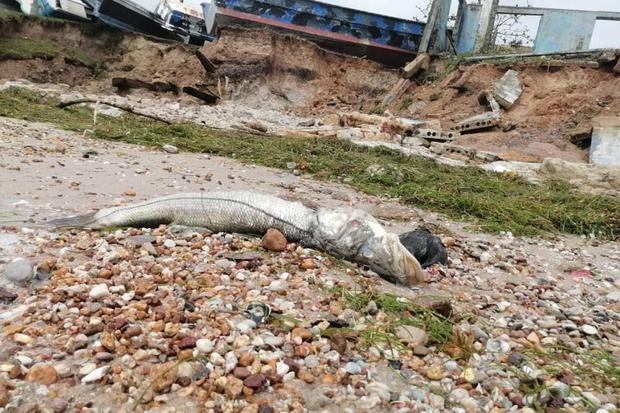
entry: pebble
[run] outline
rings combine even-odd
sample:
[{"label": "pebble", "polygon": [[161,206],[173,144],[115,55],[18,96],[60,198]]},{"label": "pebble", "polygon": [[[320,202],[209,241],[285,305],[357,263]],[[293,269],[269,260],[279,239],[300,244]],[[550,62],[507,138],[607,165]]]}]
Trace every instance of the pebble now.
[{"label": "pebble", "polygon": [[28,381],[45,385],[50,385],[56,382],[58,378],[57,372],[53,366],[48,364],[36,364],[30,368],[26,376],[26,380]]},{"label": "pebble", "polygon": [[13,340],[18,343],[26,345],[32,344],[34,341],[34,339],[26,334],[17,333],[13,335]]},{"label": "pebble", "polygon": [[231,352],[226,353],[225,358],[225,365],[224,363],[226,373],[230,372],[237,366],[238,360],[234,352],[230,351]]},{"label": "pebble", "polygon": [[236,377],[229,377],[226,383],[225,390],[226,395],[231,398],[234,399],[238,398],[242,393],[243,391],[244,382]]},{"label": "pebble", "polygon": [[5,267],[4,274],[7,279],[17,284],[25,284],[33,280],[35,276],[32,263],[27,259],[19,257],[15,259],[8,263]]},{"label": "pebble", "polygon": [[278,362],[276,364],[276,373],[281,376],[283,376],[289,372],[290,367],[286,363]]},{"label": "pebble", "polygon": [[0,383],[0,408],[4,407],[9,403],[11,398],[9,390],[4,383]]},{"label": "pebble", "polygon": [[487,342],[486,346],[486,350],[490,352],[491,353],[508,353],[510,350],[510,344],[502,340],[490,339]]},{"label": "pebble", "polygon": [[165,152],[172,154],[175,154],[179,152],[179,150],[176,146],[168,144],[164,144],[162,148]]},{"label": "pebble", "polygon": [[54,397],[50,402],[50,406],[51,410],[55,413],[60,413],[64,412],[67,408],[68,407],[68,403],[64,399],[59,397]]},{"label": "pebble", "polygon": [[200,339],[196,341],[196,348],[200,353],[207,354],[211,353],[214,349],[214,345],[212,341],[208,339]]},{"label": "pebble", "polygon": [[269,251],[276,252],[281,252],[285,250],[287,246],[287,240],[283,234],[277,229],[270,228],[265,234],[262,239],[262,247]]},{"label": "pebble", "polygon": [[95,286],[90,290],[89,295],[91,298],[96,300],[102,298],[109,296],[110,294],[107,284],[99,284]]},{"label": "pebble", "polygon": [[305,357],[304,362],[307,368],[311,369],[315,368],[320,364],[320,360],[317,356],[313,355],[308,355],[310,356]]},{"label": "pebble", "polygon": [[443,378],[444,372],[443,368],[440,366],[436,365],[431,367],[427,369],[426,375],[429,379],[434,380],[440,380]]},{"label": "pebble", "polygon": [[243,384],[249,388],[254,389],[259,389],[265,384],[266,380],[265,376],[262,374],[252,374],[243,381]]},{"label": "pebble", "polygon": [[92,371],[81,379],[82,384],[83,383],[89,383],[97,381],[101,379],[107,374],[110,369],[110,366],[103,366]]},{"label": "pebble", "polygon": [[398,328],[396,333],[399,339],[404,343],[412,347],[424,345],[427,343],[428,339],[427,335],[425,331],[419,328],[405,325]]},{"label": "pebble", "polygon": [[175,241],[170,239],[166,239],[164,242],[164,247],[171,249],[176,247],[176,243]]},{"label": "pebble", "polygon": [[583,332],[588,335],[594,335],[598,334],[598,330],[596,327],[586,324],[585,324],[581,326],[582,333]]},{"label": "pebble", "polygon": [[344,365],[344,369],[347,373],[352,375],[359,374],[361,371],[362,370],[360,366],[356,363],[352,362],[349,362]]}]

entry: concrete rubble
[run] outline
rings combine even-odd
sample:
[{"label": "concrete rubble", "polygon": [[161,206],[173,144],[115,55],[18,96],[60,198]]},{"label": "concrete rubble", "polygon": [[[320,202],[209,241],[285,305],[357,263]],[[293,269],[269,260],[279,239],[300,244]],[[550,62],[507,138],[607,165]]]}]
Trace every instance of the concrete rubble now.
[{"label": "concrete rubble", "polygon": [[523,91],[520,81],[518,77],[518,73],[514,70],[508,70],[501,79],[498,80],[493,83],[493,95],[500,105],[507,110],[511,109],[515,104],[521,95]]},{"label": "concrete rubble", "polygon": [[593,120],[593,125],[592,140],[590,150],[590,162],[597,165],[608,166],[613,166],[620,167],[620,117],[614,116],[600,117]]}]

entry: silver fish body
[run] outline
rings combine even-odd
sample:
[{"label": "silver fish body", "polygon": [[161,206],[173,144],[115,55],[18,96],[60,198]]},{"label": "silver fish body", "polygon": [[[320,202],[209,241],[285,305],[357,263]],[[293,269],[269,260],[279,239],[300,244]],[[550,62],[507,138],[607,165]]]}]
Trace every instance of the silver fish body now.
[{"label": "silver fish body", "polygon": [[96,229],[118,226],[151,227],[163,224],[172,224],[207,228],[215,232],[232,232],[263,235],[269,228],[275,228],[282,232],[287,239],[370,267],[386,279],[405,284],[413,284],[424,280],[422,268],[416,259],[400,242],[397,235],[389,233],[371,216],[363,211],[352,209],[311,209],[298,202],[291,202],[269,195],[243,191],[174,194],[128,205],[103,209],[93,214],[58,219],[50,222],[53,227],[80,227]]}]

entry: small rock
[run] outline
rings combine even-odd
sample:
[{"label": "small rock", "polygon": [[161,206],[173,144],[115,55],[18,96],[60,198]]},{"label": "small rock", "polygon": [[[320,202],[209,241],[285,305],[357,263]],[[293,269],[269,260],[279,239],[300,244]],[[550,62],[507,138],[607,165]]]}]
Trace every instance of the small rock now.
[{"label": "small rock", "polygon": [[607,300],[616,302],[620,302],[620,291],[615,291],[607,294],[606,299],[607,297]]},{"label": "small rock", "polygon": [[293,329],[291,333],[292,337],[300,337],[304,342],[312,337],[312,331],[309,329],[297,327]]},{"label": "small rock", "polygon": [[82,384],[83,383],[89,383],[97,381],[104,377],[106,375],[110,368],[110,366],[104,366],[94,370],[81,379]]},{"label": "small rock", "polygon": [[8,389],[4,384],[0,383],[0,408],[4,407],[9,403],[10,399],[10,394]]},{"label": "small rock", "polygon": [[195,337],[191,336],[186,336],[181,339],[177,344],[179,349],[184,350],[182,349],[187,349],[194,348],[196,344],[197,341]]},{"label": "small rock", "polygon": [[353,375],[358,374],[361,372],[361,368],[357,363],[351,362],[349,362],[345,364],[344,369],[347,373]]},{"label": "small rock", "polygon": [[442,367],[437,365],[431,367],[427,369],[426,375],[429,379],[434,380],[441,380],[443,377],[444,372]]},{"label": "small rock", "polygon": [[177,247],[175,241],[170,239],[166,239],[164,242],[164,247],[168,248],[169,249]]},{"label": "small rock", "polygon": [[165,144],[162,148],[165,152],[173,154],[175,154],[179,152],[179,149],[175,146],[169,144]]},{"label": "small rock", "polygon": [[101,298],[106,297],[111,294],[110,293],[107,284],[98,284],[90,290],[89,295],[91,298],[96,300]]},{"label": "small rock", "polygon": [[312,258],[306,258],[302,260],[300,264],[300,268],[304,270],[316,269],[317,267],[316,261]]},{"label": "small rock", "polygon": [[251,375],[251,374],[250,370],[246,367],[237,367],[232,371],[233,376],[239,379],[244,380]]},{"label": "small rock", "polygon": [[262,247],[269,251],[277,252],[281,252],[285,250],[287,245],[287,241],[283,234],[279,230],[272,228],[270,228],[263,237],[261,242]]},{"label": "small rock", "polygon": [[225,369],[226,373],[230,372],[237,366],[238,360],[234,352],[232,351],[231,351],[225,354]]},{"label": "small rock", "polygon": [[26,376],[26,380],[28,381],[45,385],[50,385],[56,382],[58,378],[57,372],[53,366],[46,364],[37,364],[31,367]]},{"label": "small rock", "polygon": [[290,368],[286,363],[278,362],[276,364],[276,373],[281,376],[283,376],[288,373]]},{"label": "small rock", "polygon": [[459,403],[464,399],[468,397],[469,397],[469,393],[467,390],[460,388],[455,388],[450,394],[450,399],[455,402]]},{"label": "small rock", "polygon": [[429,354],[431,350],[428,348],[424,346],[420,345],[413,347],[413,351],[414,355],[421,357],[423,357]]},{"label": "small rock", "polygon": [[68,407],[68,403],[63,399],[59,397],[56,397],[50,401],[50,406],[51,410],[55,413],[60,413],[64,412],[67,408]]},{"label": "small rock", "polygon": [[487,340],[486,349],[488,352],[495,353],[506,353],[510,351],[510,344],[504,341],[500,340],[492,339]]},{"label": "small rock", "polygon": [[33,270],[33,266],[31,262],[24,258],[17,258],[7,264],[5,268],[5,277],[11,281],[17,284],[23,284],[27,283],[31,281],[35,278],[35,274]]},{"label": "small rock", "polygon": [[588,335],[594,335],[598,334],[598,331],[596,327],[586,324],[585,324],[581,326],[582,333],[583,332]]},{"label": "small rock", "polygon": [[265,376],[262,374],[252,374],[243,381],[243,384],[249,388],[254,389],[259,389],[265,384],[266,380]]},{"label": "small rock", "polygon": [[316,368],[320,363],[320,359],[317,356],[313,355],[308,355],[310,356],[305,357],[304,362],[305,362],[305,366],[310,369]]},{"label": "small rock", "polygon": [[452,360],[445,362],[444,365],[445,370],[450,372],[452,371],[456,371],[459,367],[457,362],[453,360]]},{"label": "small rock", "polygon": [[427,335],[425,331],[416,327],[410,326],[400,326],[397,331],[397,335],[400,340],[404,343],[411,347],[417,347],[415,346],[425,345],[428,340]]},{"label": "small rock", "polygon": [[242,394],[243,390],[244,382],[236,377],[229,377],[226,383],[225,388],[225,392],[228,397],[234,399],[238,398]]},{"label": "small rock", "polygon": [[208,339],[200,339],[196,341],[196,348],[200,353],[207,354],[211,353],[214,349],[214,345],[212,341]]},{"label": "small rock", "polygon": [[8,304],[14,301],[18,296],[18,294],[3,287],[0,287],[0,304]]},{"label": "small rock", "polygon": [[30,344],[34,342],[33,338],[27,335],[21,333],[17,333],[13,335],[13,340],[18,343],[26,345]]}]

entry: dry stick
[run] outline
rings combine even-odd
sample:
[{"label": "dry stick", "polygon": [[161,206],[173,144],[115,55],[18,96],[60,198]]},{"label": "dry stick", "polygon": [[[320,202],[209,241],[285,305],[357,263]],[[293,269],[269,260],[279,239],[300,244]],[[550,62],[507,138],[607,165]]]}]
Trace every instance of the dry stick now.
[{"label": "dry stick", "polygon": [[97,102],[123,110],[136,115],[148,118],[162,122],[167,124],[171,124],[172,122],[164,118],[157,116],[145,113],[141,111],[135,109],[131,104],[127,103],[119,103],[111,101],[91,98],[78,98],[60,102],[58,105],[59,108],[65,108],[74,105],[84,103],[97,103]]}]

